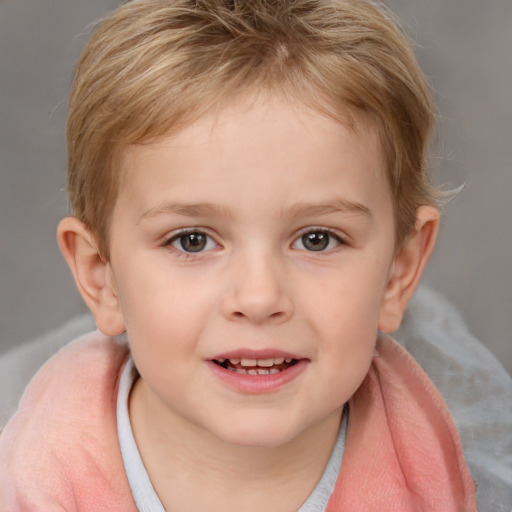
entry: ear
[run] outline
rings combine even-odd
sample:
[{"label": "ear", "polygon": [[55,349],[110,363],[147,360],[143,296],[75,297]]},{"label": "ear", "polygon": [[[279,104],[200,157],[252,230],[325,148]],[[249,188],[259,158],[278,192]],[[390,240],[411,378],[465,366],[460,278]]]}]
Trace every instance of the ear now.
[{"label": "ear", "polygon": [[95,238],[85,224],[73,217],[66,217],[59,223],[57,231],[57,238],[60,249],[70,268],[80,294],[94,315],[98,329],[105,335],[116,335],[125,331],[125,325],[110,263],[101,256],[98,250]]},{"label": "ear", "polygon": [[384,296],[379,318],[378,329],[385,332],[393,332],[399,328],[406,308],[420,280],[427,262],[434,248],[439,225],[440,215],[438,209],[432,206],[421,206],[416,213],[416,222],[413,230],[405,239],[399,251],[395,257],[391,270],[389,279]]}]

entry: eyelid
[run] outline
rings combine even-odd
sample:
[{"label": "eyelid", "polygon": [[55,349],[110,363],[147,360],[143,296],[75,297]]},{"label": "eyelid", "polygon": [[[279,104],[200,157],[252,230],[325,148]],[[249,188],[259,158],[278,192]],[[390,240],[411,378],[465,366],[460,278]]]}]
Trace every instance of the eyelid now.
[{"label": "eyelid", "polygon": [[[348,244],[347,238],[337,230],[323,226],[309,226],[299,230],[292,242],[292,247],[305,235],[309,233],[313,233],[318,232],[326,233],[333,238],[338,242],[340,246]],[[330,252],[336,248],[328,250],[318,251],[319,253],[324,252]]]},{"label": "eyelid", "polygon": [[312,225],[314,226],[309,226],[299,229],[295,237],[296,240],[305,234],[315,232],[323,232],[333,236],[343,243],[347,243],[348,237],[336,229],[320,225]]},{"label": "eyelid", "polygon": [[193,255],[198,254],[212,250],[212,248],[197,252],[197,253],[192,252],[188,252],[175,247],[172,244],[181,237],[190,234],[203,234],[209,239],[213,241],[216,247],[220,246],[215,237],[210,233],[208,229],[202,227],[198,227],[194,226],[194,227],[181,228],[173,231],[169,234],[164,237],[161,244],[163,247],[172,248],[177,252],[186,255]]}]

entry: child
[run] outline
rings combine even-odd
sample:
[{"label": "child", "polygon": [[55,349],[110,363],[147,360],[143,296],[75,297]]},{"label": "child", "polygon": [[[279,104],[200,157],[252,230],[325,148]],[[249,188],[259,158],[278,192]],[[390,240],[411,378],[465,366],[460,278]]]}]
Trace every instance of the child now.
[{"label": "child", "polygon": [[[434,246],[439,222],[435,191],[429,183],[424,154],[433,119],[428,87],[407,41],[384,9],[364,0],[320,0],[134,0],[123,5],[103,22],[87,46],[78,67],[68,109],[69,190],[74,215],[60,222],[57,239],[83,297],[94,314],[99,330],[70,345],[44,366],[30,386],[0,442],[0,510],[267,511],[476,511],[474,486],[464,462],[457,432],[442,400],[416,362],[385,333],[396,330]],[[128,347],[116,336],[126,332]]]}]

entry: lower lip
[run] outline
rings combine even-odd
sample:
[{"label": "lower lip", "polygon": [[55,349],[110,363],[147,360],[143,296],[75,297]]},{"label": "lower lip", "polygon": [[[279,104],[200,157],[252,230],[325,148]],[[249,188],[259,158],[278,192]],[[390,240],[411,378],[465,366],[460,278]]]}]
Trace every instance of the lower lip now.
[{"label": "lower lip", "polygon": [[299,360],[296,364],[276,374],[260,375],[253,375],[243,374],[227,370],[212,361],[207,361],[210,367],[218,378],[230,387],[235,389],[240,392],[251,394],[261,394],[276,391],[298,377],[307,368],[308,360]]}]

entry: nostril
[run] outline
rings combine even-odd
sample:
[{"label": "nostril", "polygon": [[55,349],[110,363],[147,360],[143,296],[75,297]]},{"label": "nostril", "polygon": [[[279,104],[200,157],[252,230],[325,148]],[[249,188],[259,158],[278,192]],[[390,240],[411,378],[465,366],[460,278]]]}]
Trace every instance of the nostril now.
[{"label": "nostril", "polygon": [[[279,320],[287,315],[282,311],[278,311],[273,313],[265,317],[269,320]],[[231,313],[232,318],[237,319],[245,319],[251,317],[255,315],[247,315],[240,311],[235,311]]]},{"label": "nostril", "polygon": [[232,321],[244,322],[245,321],[260,323],[268,322],[275,323],[285,322],[293,313],[293,309],[292,304],[288,297],[276,293],[275,296],[266,296],[261,293],[255,293],[250,293],[240,294],[234,293],[229,295],[223,300],[222,307],[222,312],[224,316]]}]

